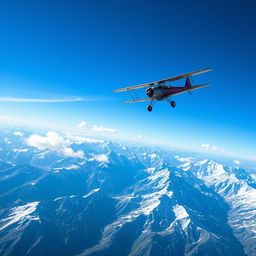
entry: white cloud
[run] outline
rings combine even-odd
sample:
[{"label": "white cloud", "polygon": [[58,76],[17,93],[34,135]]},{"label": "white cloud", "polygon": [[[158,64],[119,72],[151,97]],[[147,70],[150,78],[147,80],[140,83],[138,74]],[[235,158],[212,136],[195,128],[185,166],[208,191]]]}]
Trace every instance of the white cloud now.
[{"label": "white cloud", "polygon": [[64,156],[68,157],[79,158],[84,158],[84,152],[81,150],[75,151],[70,147],[64,147],[62,152]]},{"label": "white cloud", "polygon": [[79,128],[87,128],[88,127],[88,123],[84,121],[81,121],[78,125]]},{"label": "white cloud", "polygon": [[208,151],[219,152],[224,152],[224,150],[219,148],[214,145],[206,144],[201,144],[201,146],[204,150]]},{"label": "white cloud", "polygon": [[14,135],[22,137],[24,134],[22,132],[18,131],[13,133]]},{"label": "white cloud", "polygon": [[6,97],[0,97],[0,102],[9,102],[26,103],[56,103],[73,102],[81,101],[85,100],[79,97],[63,98],[51,99],[43,98],[45,99],[37,98],[24,98]]},{"label": "white cloud", "polygon": [[27,144],[34,147],[39,148],[37,149],[42,150],[49,149],[54,151],[58,151],[58,149],[62,148],[69,145],[69,143],[65,141],[63,137],[59,136],[59,134],[54,132],[48,131],[45,137],[40,135],[34,134],[29,136],[27,140]]},{"label": "white cloud", "polygon": [[93,160],[95,160],[99,162],[109,163],[108,157],[104,154],[102,154],[94,156]]},{"label": "white cloud", "polygon": [[31,135],[27,138],[26,143],[30,146],[34,147],[40,150],[45,150],[47,149],[61,154],[64,156],[69,157],[80,158],[84,158],[84,152],[81,150],[75,151],[70,147],[71,143],[70,141],[61,136],[57,133],[50,131],[46,133],[46,136],[43,136],[35,134]]},{"label": "white cloud", "polygon": [[178,161],[182,162],[187,163],[187,162],[192,163],[194,158],[192,157],[183,157],[176,155],[173,157],[176,158]]},{"label": "white cloud", "polygon": [[236,165],[240,165],[241,162],[238,160],[233,160],[233,161]]},{"label": "white cloud", "polygon": [[115,133],[117,132],[117,130],[112,128],[108,128],[100,126],[94,126],[93,125],[92,130],[99,132]]}]

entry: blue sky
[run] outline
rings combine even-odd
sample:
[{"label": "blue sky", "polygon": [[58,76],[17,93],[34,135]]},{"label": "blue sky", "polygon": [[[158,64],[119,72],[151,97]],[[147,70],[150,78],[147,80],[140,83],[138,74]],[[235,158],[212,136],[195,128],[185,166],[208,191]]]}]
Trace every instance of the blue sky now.
[{"label": "blue sky", "polygon": [[[255,139],[256,139],[255,98],[256,91],[254,74],[255,70],[255,47],[256,43],[254,10],[256,6],[254,1],[228,1],[99,1],[3,1],[0,13],[1,36],[0,83],[0,115],[45,126],[73,129],[82,121],[88,122],[90,126],[99,126],[117,129],[119,137],[138,139],[138,135],[142,135],[141,140],[151,141],[155,143],[200,149],[200,144],[210,144],[224,150],[225,153],[243,157],[256,156]],[[177,108],[173,109],[165,102],[157,103],[152,113],[148,113],[146,109],[147,103],[123,104],[121,102],[130,98],[126,93],[115,94],[111,90],[124,87],[157,80],[207,67],[211,67],[215,71],[192,78],[195,83],[211,82],[214,86],[195,91],[191,96],[187,94],[175,97]],[[54,100],[85,99],[81,101],[59,103],[40,103],[6,102],[6,98],[12,99],[23,98]],[[180,81],[176,85],[184,85]],[[143,90],[138,94],[143,96]]]}]

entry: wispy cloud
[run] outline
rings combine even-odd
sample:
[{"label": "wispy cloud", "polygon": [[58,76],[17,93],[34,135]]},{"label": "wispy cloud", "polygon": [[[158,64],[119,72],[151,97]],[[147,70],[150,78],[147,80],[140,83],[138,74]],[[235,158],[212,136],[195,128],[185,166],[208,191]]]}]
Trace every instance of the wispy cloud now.
[{"label": "wispy cloud", "polygon": [[0,97],[0,102],[9,102],[26,103],[57,103],[74,102],[81,101],[85,101],[87,100],[80,97],[61,98],[49,99],[51,98],[25,98],[7,97]]},{"label": "wispy cloud", "polygon": [[67,134],[66,137],[71,141],[76,144],[91,143],[103,143],[104,141],[99,139],[95,139],[82,136],[74,135]]},{"label": "wispy cloud", "polygon": [[0,116],[0,121],[9,121],[13,120],[13,118],[6,116]]},{"label": "wispy cloud", "polygon": [[100,126],[95,126],[97,125],[91,126],[89,125],[88,122],[83,121],[79,123],[78,126],[80,128],[86,128],[91,130],[95,132],[99,132],[112,133],[117,133],[117,130],[113,128],[106,127]]},{"label": "wispy cloud", "polygon": [[79,123],[78,127],[80,128],[84,128],[88,127],[88,122],[83,121]]},{"label": "wispy cloud", "polygon": [[204,150],[208,151],[217,152],[224,152],[224,150],[220,148],[216,147],[218,146],[207,144],[201,144],[201,146]]},{"label": "wispy cloud", "polygon": [[106,127],[98,126],[93,126],[92,129],[93,131],[100,132],[101,132],[116,133],[118,131],[115,129]]}]

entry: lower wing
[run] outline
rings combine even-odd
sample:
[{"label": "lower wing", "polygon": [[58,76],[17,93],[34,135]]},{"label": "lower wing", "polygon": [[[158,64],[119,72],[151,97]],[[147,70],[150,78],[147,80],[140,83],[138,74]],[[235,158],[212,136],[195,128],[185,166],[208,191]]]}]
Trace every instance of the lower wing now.
[{"label": "lower wing", "polygon": [[148,99],[141,99],[128,101],[122,102],[125,103],[133,103],[140,102],[153,100],[150,98],[146,98]]},{"label": "lower wing", "polygon": [[[184,89],[186,90],[172,94],[171,96],[177,95],[191,91],[205,87],[210,86],[210,84],[200,84],[202,85],[197,85],[191,87],[185,88]],[[157,99],[148,98],[146,99],[141,99],[128,101],[122,102],[125,103],[131,103],[142,102],[146,101],[155,100]]]}]

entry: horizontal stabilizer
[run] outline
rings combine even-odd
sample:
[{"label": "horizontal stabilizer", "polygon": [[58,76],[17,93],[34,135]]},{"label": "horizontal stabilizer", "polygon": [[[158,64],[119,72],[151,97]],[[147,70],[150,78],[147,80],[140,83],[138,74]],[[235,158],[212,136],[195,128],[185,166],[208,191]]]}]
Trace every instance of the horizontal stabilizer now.
[{"label": "horizontal stabilizer", "polygon": [[205,87],[212,85],[210,84],[202,84],[200,85],[195,85],[191,87],[188,89],[189,91],[194,90]]},{"label": "horizontal stabilizer", "polygon": [[174,94],[172,96],[181,94],[187,92],[191,91],[205,87],[212,85],[210,84],[200,84],[202,85],[198,85],[192,86],[185,90]]}]

